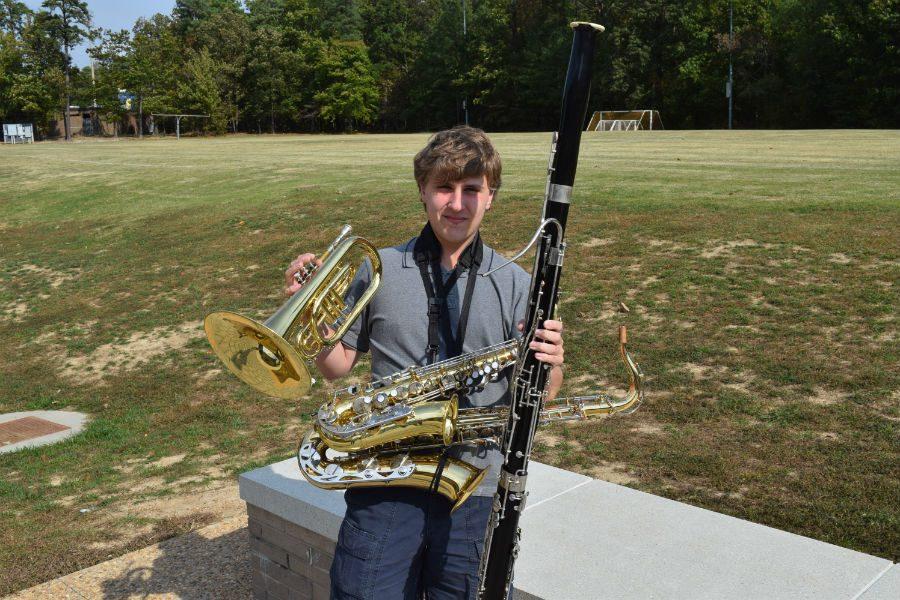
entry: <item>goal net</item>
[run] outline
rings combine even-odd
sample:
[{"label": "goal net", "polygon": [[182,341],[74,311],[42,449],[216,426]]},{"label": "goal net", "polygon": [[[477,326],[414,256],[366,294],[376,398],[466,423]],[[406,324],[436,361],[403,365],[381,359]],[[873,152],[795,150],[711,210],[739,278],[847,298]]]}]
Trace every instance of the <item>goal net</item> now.
[{"label": "goal net", "polygon": [[586,129],[588,131],[630,131],[664,129],[658,110],[622,110],[598,111],[594,112]]}]

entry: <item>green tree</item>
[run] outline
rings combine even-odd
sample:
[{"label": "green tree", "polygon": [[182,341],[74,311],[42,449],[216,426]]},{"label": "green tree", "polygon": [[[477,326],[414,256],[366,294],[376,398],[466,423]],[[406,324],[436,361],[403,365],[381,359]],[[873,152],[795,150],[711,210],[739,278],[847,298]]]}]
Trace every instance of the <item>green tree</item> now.
[{"label": "green tree", "polygon": [[363,21],[357,0],[311,0],[311,6],[317,13],[316,31],[321,38],[327,40],[335,39],[345,41],[357,41],[362,39],[363,29]]},{"label": "green tree", "polygon": [[14,76],[22,71],[22,63],[24,58],[21,45],[13,32],[2,30],[0,34],[0,118],[5,120],[10,113],[14,114],[14,110],[11,95]]},{"label": "green tree", "polygon": [[183,60],[184,50],[179,38],[175,34],[172,18],[157,13],[149,19],[138,19],[132,31],[131,49],[128,55],[125,83],[125,89],[137,96],[139,119],[139,135],[143,136],[143,117],[145,110],[149,112],[178,112],[177,83]]},{"label": "green tree", "polygon": [[97,44],[87,51],[95,62],[95,97],[98,101],[98,110],[104,119],[116,123],[116,131],[126,112],[118,98],[119,90],[125,88],[130,80],[130,67],[129,54],[131,50],[131,36],[127,30],[113,31],[109,29],[98,32]]},{"label": "green tree", "polygon": [[228,117],[232,109],[223,98],[223,90],[225,86],[225,78],[221,63],[212,58],[208,50],[204,48],[197,52],[192,52],[185,63],[183,69],[183,75],[178,84],[177,93],[178,103],[182,110],[209,115],[209,129],[214,133],[220,134],[226,132]]},{"label": "green tree", "polygon": [[559,96],[548,91],[562,88],[571,37],[567,24],[572,18],[568,4],[560,0],[532,0],[516,2],[491,0],[476,5],[472,20],[478,25],[469,29],[464,58],[465,76],[461,78],[464,93],[472,99],[474,123],[495,129],[556,128],[559,112]]},{"label": "green tree", "polygon": [[322,54],[323,41],[315,34],[318,11],[306,0],[280,0],[276,2],[248,2],[252,34],[247,73],[247,109],[254,117],[260,131],[264,121],[272,133],[279,129],[296,128],[306,121],[314,123],[318,116],[313,98],[319,58]]},{"label": "green tree", "polygon": [[44,0],[42,6],[49,14],[47,21],[47,28],[50,34],[62,48],[65,59],[63,69],[65,84],[65,103],[63,107],[65,134],[66,141],[71,139],[71,129],[69,121],[69,107],[71,103],[70,75],[71,63],[70,50],[84,39],[92,37],[91,17],[85,0]]},{"label": "green tree", "polygon": [[23,3],[16,0],[0,0],[0,30],[5,32],[16,38],[21,36],[29,18],[34,13]]},{"label": "green tree", "polygon": [[224,12],[241,12],[240,0],[176,0],[172,15],[177,33],[186,41],[189,46],[193,45],[196,32],[206,20],[217,14]]},{"label": "green tree", "polygon": [[229,117],[233,130],[237,131],[240,113],[240,107],[244,99],[246,73],[250,50],[251,30],[248,15],[242,12],[231,10],[222,10],[212,14],[198,24],[195,30],[195,43],[198,48],[206,49],[222,70],[222,86],[223,100],[230,110]]},{"label": "green tree", "polygon": [[412,82],[406,116],[414,128],[441,128],[461,122],[461,101],[464,96],[463,73],[462,13],[459,2],[452,0],[433,0],[429,7],[429,13],[422,25],[423,36],[421,49],[416,58],[413,68],[415,76]]},{"label": "green tree", "polygon": [[49,128],[50,122],[57,111],[64,91],[64,77],[63,73],[64,57],[50,30],[50,15],[45,11],[26,15],[24,25],[18,38],[15,32],[0,32],[0,113],[5,119],[30,121],[34,123],[37,135],[44,135]]},{"label": "green tree", "polygon": [[402,116],[409,104],[410,84],[415,75],[413,68],[422,44],[422,30],[417,9],[420,4],[409,0],[369,0],[360,7],[364,25],[363,36],[374,71],[380,94],[380,117],[383,128],[406,129]]},{"label": "green tree", "polygon": [[287,52],[280,46],[281,32],[273,27],[268,26],[257,28],[253,33],[251,44],[252,52],[248,64],[248,80],[250,87],[247,96],[249,111],[256,119],[258,125],[262,119],[268,121],[270,133],[276,133],[276,120],[279,114],[284,112],[287,96],[287,81],[282,67],[287,63]]},{"label": "green tree", "polygon": [[[395,130],[446,127],[462,121],[465,98],[471,123],[493,130],[555,128],[571,37],[568,21],[593,20],[607,27],[599,37],[591,109],[653,108],[661,111],[668,127],[723,127],[726,121],[725,82],[730,55],[735,70],[734,122],[741,127],[825,126],[900,126],[900,11],[896,0],[746,0],[734,4],[734,38],[727,36],[729,0],[230,0],[177,0],[172,15],[137,21],[131,35],[114,39],[109,34],[98,47],[97,98],[112,109],[118,87],[136,94],[138,111],[202,110],[217,115],[209,130],[222,131],[221,111],[232,129],[309,130],[372,127]],[[89,98],[87,83],[80,87],[67,55],[76,38],[87,34],[89,21],[83,1],[49,0],[33,16],[18,0],[0,0],[0,113],[34,116],[37,122],[48,122],[48,97],[60,104],[73,93]]]},{"label": "green tree", "polygon": [[783,98],[794,121],[806,126],[825,127],[900,127],[900,50],[900,4],[895,0],[877,0],[866,2],[856,2],[849,0],[790,0],[780,5],[779,24],[783,33],[782,42],[786,59],[783,65],[786,84]]},{"label": "green tree", "polygon": [[379,92],[365,45],[361,42],[344,42],[335,40],[324,45],[318,64],[319,74],[316,87],[319,91],[314,96],[320,118],[333,126],[343,126],[344,129],[353,130],[356,123],[370,124],[377,115]]}]

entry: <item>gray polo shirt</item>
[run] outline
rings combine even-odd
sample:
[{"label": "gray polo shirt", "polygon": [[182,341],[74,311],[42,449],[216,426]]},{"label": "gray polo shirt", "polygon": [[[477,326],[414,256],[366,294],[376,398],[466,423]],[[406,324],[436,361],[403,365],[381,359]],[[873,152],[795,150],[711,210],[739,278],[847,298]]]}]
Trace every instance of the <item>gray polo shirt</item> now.
[{"label": "gray polo shirt", "polygon": [[[342,339],[343,343],[361,352],[371,352],[372,376],[376,378],[392,374],[414,365],[425,365],[428,327],[427,309],[428,301],[419,270],[412,254],[416,237],[403,244],[379,250],[382,266],[382,285],[367,308]],[[470,353],[521,335],[515,326],[525,315],[531,278],[519,265],[513,264],[487,277],[480,277],[475,283],[462,353]],[[468,445],[455,448],[449,455],[480,468],[491,468],[475,495],[491,496],[495,493],[502,457],[498,447]],[[497,381],[488,383],[483,391],[470,395],[461,408],[508,404],[511,367]],[[448,294],[447,304],[451,320],[451,330],[455,335],[468,275],[465,270]],[[371,277],[370,265],[367,261],[348,291],[348,304],[362,294]],[[506,259],[485,244],[479,274],[505,263]],[[440,339],[439,361],[447,357],[446,342]],[[445,281],[451,272],[441,269]]]}]

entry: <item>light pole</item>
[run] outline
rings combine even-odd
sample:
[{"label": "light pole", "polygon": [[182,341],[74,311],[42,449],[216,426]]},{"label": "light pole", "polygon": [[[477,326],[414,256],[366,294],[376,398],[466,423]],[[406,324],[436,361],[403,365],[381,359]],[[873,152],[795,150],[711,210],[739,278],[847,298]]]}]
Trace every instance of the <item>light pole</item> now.
[{"label": "light pole", "polygon": [[726,88],[726,95],[728,99],[728,129],[732,130],[733,100],[733,76],[732,55],[734,43],[733,32],[733,1],[729,1],[729,65],[728,80]]},{"label": "light pole", "polygon": [[[463,52],[464,56],[464,64],[463,69],[467,68],[467,60],[465,60],[467,56],[467,46],[466,42],[467,34],[466,11],[466,0],[461,0],[462,12],[462,21],[463,41],[464,45]],[[462,103],[464,114],[464,121],[465,125],[469,126],[469,119],[468,110],[467,95],[464,91],[464,95]]]}]

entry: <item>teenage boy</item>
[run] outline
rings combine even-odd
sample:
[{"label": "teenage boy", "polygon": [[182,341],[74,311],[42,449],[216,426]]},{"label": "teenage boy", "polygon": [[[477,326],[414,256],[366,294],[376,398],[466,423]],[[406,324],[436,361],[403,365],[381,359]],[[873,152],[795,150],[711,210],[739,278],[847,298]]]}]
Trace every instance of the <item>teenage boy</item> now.
[{"label": "teenage boy", "polygon": [[[414,174],[428,221],[419,235],[405,243],[378,251],[382,262],[382,286],[352,328],[334,348],[317,356],[316,365],[329,381],[347,375],[363,352],[371,352],[373,378],[471,352],[519,336],[528,300],[530,276],[515,264],[484,277],[478,276],[507,261],[481,240],[479,230],[484,214],[492,209],[501,180],[501,159],[483,130],[463,126],[436,133],[414,159]],[[475,598],[478,585],[477,574],[490,507],[503,459],[497,445],[454,445],[447,455],[489,470],[480,487],[451,515],[449,502],[439,494],[413,488],[394,487],[349,489],[345,494],[347,510],[340,532],[331,571],[331,595],[332,599],[431,600]],[[548,396],[554,398],[562,383],[563,344],[561,321],[547,320],[532,344],[537,359],[551,365]],[[462,396],[460,408],[492,406],[509,402],[510,368],[498,381],[488,383],[482,391]],[[300,289],[293,275],[316,256],[302,253],[285,272],[285,294],[290,295]],[[350,298],[364,289],[370,274],[363,268],[350,290]]]}]

